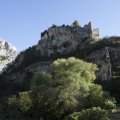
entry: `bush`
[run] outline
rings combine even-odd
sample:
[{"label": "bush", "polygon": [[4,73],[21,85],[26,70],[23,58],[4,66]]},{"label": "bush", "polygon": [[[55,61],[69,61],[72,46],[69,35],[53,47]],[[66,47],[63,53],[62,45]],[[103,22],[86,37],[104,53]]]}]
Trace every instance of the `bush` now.
[{"label": "bush", "polygon": [[6,97],[5,101],[3,100],[1,101],[0,108],[0,119],[3,120],[31,120],[31,107],[32,103],[30,97],[29,98],[29,93],[27,92],[23,92],[18,94],[20,95],[17,97],[15,95],[7,99]]},{"label": "bush", "polygon": [[103,88],[99,85],[94,84],[90,86],[90,90],[88,95],[87,98],[87,103],[86,107],[88,108],[93,107],[99,107],[99,105],[102,109],[106,109],[106,110],[110,111],[115,108],[116,108],[115,102],[116,104],[116,102],[114,98],[110,98],[109,96],[106,96],[102,89]]},{"label": "bush", "polygon": [[75,112],[69,115],[64,119],[66,120],[111,120],[108,118],[108,114],[106,110],[102,109],[99,107],[94,107],[84,110],[80,111],[82,112]]}]

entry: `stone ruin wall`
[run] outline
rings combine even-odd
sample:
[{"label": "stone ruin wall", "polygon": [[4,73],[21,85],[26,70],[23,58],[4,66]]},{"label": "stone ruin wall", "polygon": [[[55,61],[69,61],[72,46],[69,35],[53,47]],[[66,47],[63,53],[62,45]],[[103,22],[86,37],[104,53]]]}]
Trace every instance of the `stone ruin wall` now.
[{"label": "stone ruin wall", "polygon": [[67,24],[67,26],[63,25],[64,26],[59,26],[59,27],[54,25],[54,26],[51,27],[47,30],[42,33],[41,34],[41,39],[38,43],[37,46],[37,50],[39,50],[40,51],[42,56],[50,56],[56,54],[61,54],[68,53],[76,49],[76,47],[78,44],[82,46],[83,42],[82,39],[85,38],[89,40],[93,40],[93,38],[96,42],[99,38],[99,30],[97,29],[92,29],[92,26],[90,21],[87,25],[84,25],[84,27],[79,26],[77,27],[68,26]]}]

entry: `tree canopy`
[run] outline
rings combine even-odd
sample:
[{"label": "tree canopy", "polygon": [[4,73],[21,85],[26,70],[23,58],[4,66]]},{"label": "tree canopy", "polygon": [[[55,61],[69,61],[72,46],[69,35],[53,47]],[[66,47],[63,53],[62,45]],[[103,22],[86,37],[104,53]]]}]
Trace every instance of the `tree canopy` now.
[{"label": "tree canopy", "polygon": [[[0,105],[0,112],[3,116],[1,117],[0,115],[0,119],[5,120],[13,120],[11,119],[18,120],[24,119],[27,120],[32,120],[30,119],[37,120],[43,119],[48,120],[58,120],[67,119],[67,115],[69,114],[74,115],[75,111],[79,117],[83,117],[87,118],[87,116],[88,112],[92,116],[97,114],[99,116],[102,112],[105,116],[106,114],[105,110],[110,110],[114,108],[115,108],[115,101],[104,95],[104,92],[102,91],[102,87],[99,85],[94,84],[95,76],[95,72],[97,68],[98,67],[94,64],[85,62],[82,60],[72,57],[71,57],[67,59],[59,59],[53,62],[50,67],[51,69],[50,73],[42,72],[40,72],[36,73],[31,81],[31,85],[30,90],[25,92],[19,93],[19,95],[15,95],[11,97],[7,98],[6,103],[7,104],[1,104],[5,102],[5,101],[2,101]],[[93,107],[97,107],[94,110]],[[75,120],[79,120],[77,117]]]},{"label": "tree canopy", "polygon": [[[94,107],[94,100],[96,103],[100,100],[98,99],[103,97],[103,93],[102,88],[98,85],[96,85],[93,83],[95,79],[95,72],[97,68],[95,64],[88,63],[76,58],[72,57],[71,57],[67,59],[59,59],[55,61],[51,64],[51,73],[37,73],[34,77],[32,81],[31,87],[32,93],[32,100],[36,111],[35,112],[39,111],[39,115],[37,119],[41,117],[49,117],[45,119],[59,119],[65,115],[65,114],[74,112],[75,111],[81,111],[83,108],[88,107]],[[102,103],[98,104],[95,106],[101,106]],[[88,99],[89,101],[89,106],[88,103]],[[93,99],[93,104],[92,102]],[[38,104],[37,106],[35,105]]]}]

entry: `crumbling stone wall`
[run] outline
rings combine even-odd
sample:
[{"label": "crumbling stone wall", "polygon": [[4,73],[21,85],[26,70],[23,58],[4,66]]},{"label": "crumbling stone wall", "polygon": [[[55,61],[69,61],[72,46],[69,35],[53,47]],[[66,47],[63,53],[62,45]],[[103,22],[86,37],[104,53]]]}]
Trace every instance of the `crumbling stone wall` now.
[{"label": "crumbling stone wall", "polygon": [[62,25],[64,26],[55,26],[51,27],[47,30],[42,33],[41,34],[41,39],[38,43],[37,46],[37,50],[40,50],[42,56],[49,56],[57,54],[61,54],[68,53],[76,49],[77,44],[78,45],[83,47],[83,43],[85,42],[85,39],[89,41],[90,40],[96,40],[94,41],[98,40],[99,36],[99,31],[95,30],[92,29],[92,26],[90,21],[87,25],[84,25],[84,27],[78,26],[79,27],[68,26]]}]

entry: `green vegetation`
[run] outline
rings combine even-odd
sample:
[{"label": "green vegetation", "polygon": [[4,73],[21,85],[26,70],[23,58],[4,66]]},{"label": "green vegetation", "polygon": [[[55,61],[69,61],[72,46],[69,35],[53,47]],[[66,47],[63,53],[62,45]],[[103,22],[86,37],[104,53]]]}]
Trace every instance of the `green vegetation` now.
[{"label": "green vegetation", "polygon": [[111,95],[115,97],[118,103],[120,102],[120,66],[117,64],[113,66],[112,71],[113,71],[112,74],[112,78],[109,82],[108,90],[110,91]]},{"label": "green vegetation", "polygon": [[101,86],[99,85],[94,84],[95,77],[96,65],[94,64],[88,63],[73,57],[71,57],[67,59],[59,59],[55,61],[51,64],[51,73],[42,72],[38,73],[36,73],[31,81],[31,86],[29,91],[22,92],[17,95],[14,95],[10,97],[2,99],[0,103],[0,119],[5,120],[44,120],[89,120],[109,120],[108,117],[108,113],[112,111],[111,110],[115,108],[115,100],[109,96],[105,95],[103,91]]},{"label": "green vegetation", "polygon": [[[104,38],[98,41],[93,43],[89,43],[89,38],[82,38],[82,43],[86,44],[85,45],[85,48],[81,47],[80,48],[81,44],[77,46],[76,50],[71,52],[71,53],[61,55],[57,54],[58,55],[51,55],[50,57],[44,56],[44,57],[39,53],[41,52],[37,51],[35,46],[31,47],[20,53],[17,57],[15,61],[15,63],[20,63],[16,68],[14,65],[10,65],[7,69],[9,72],[10,70],[10,74],[14,73],[19,71],[19,72],[26,68],[27,67],[33,64],[41,61],[56,60],[58,58],[67,58],[73,56],[81,59],[85,59],[87,55],[88,56],[91,53],[95,51],[100,50],[107,46],[112,47],[118,48],[120,45],[120,37],[111,37],[109,38]],[[53,35],[51,39],[54,39],[55,35],[54,37]],[[23,59],[21,62],[22,57]],[[6,72],[5,74],[7,74]]]},{"label": "green vegetation", "polygon": [[[78,46],[76,50],[73,55],[75,56],[75,55],[80,58],[85,59],[85,57],[89,55],[91,53],[95,51],[105,49],[103,48],[108,47],[119,48],[120,44],[120,37],[111,37],[107,38],[104,38],[96,42],[91,43],[87,43],[85,48],[83,49],[80,48],[78,44]],[[84,43],[84,38],[83,41]]]},{"label": "green vegetation", "polygon": [[78,21],[76,20],[72,23],[72,27],[80,27],[80,25]]},{"label": "green vegetation", "polygon": [[[89,90],[89,86],[90,86],[92,81],[95,79],[95,75],[93,73],[95,72],[96,66],[92,64],[86,63],[78,59],[72,58],[68,58],[70,59],[59,59],[52,64],[51,67],[53,72],[51,75],[47,73],[37,73],[33,79],[31,88],[33,97],[33,101],[35,105],[36,109],[35,107],[35,110],[39,111],[39,115],[43,115],[42,117],[44,117],[47,113],[49,120],[53,115],[53,118],[59,119],[60,117],[64,115],[65,112],[70,112],[73,110],[82,109],[84,100],[87,95]],[[39,102],[39,105],[41,106],[36,106]],[[40,111],[41,108],[43,108],[41,112]],[[37,119],[41,117],[39,116],[38,117]],[[36,97],[37,99],[37,100],[35,99]],[[76,107],[79,106],[79,108]],[[42,100],[41,98],[42,96]]]},{"label": "green vegetation", "polygon": [[[109,91],[109,94],[114,97],[115,97],[115,98],[117,102],[118,105],[120,102],[120,68],[119,61],[115,60],[117,61],[114,63],[112,63],[112,79],[111,80],[103,81],[99,81],[99,85],[100,83],[105,91],[107,91],[105,90]],[[112,59],[114,57],[111,57],[111,61]]]},{"label": "green vegetation", "polygon": [[106,110],[102,109],[99,107],[94,107],[84,110],[80,111],[82,112],[75,112],[69,115],[64,119],[66,120],[111,120],[107,117],[107,113],[108,114]]},{"label": "green vegetation", "polygon": [[4,61],[4,60],[8,59],[8,56],[0,56],[0,61]]}]

